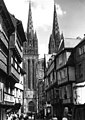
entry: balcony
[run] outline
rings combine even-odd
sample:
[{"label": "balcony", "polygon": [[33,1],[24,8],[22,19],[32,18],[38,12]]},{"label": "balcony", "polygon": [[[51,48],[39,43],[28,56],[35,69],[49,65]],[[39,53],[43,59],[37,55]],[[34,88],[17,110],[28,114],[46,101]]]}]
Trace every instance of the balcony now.
[{"label": "balcony", "polygon": [[64,83],[68,82],[68,78],[66,76],[66,78],[59,80],[58,81],[58,85],[60,85]]},{"label": "balcony", "polygon": [[16,40],[15,45],[16,48],[18,52],[22,59],[22,51],[21,46],[18,41],[19,40]]},{"label": "balcony", "polygon": [[19,61],[22,61],[22,48],[20,43],[17,37],[15,39],[15,32],[10,38],[10,49],[14,50],[14,51],[19,59]]},{"label": "balcony", "polygon": [[72,102],[71,98],[69,98],[61,100],[63,101],[63,104],[72,103]]},{"label": "balcony", "polygon": [[11,77],[13,74],[13,76],[17,83],[18,81],[19,83],[20,75],[19,73],[14,66],[12,64],[11,69]]},{"label": "balcony", "polygon": [[8,50],[8,39],[6,35],[4,34],[6,33],[1,32],[4,30],[0,31],[0,39],[6,47]]},{"label": "balcony", "polygon": [[4,102],[7,103],[8,102],[14,104],[15,102],[14,95],[7,93],[4,92]]},{"label": "balcony", "polygon": [[7,72],[7,57],[1,49],[0,50],[0,69],[4,71],[6,74]]},{"label": "balcony", "polygon": [[69,80],[70,81],[75,81],[75,68],[73,67],[68,67]]}]

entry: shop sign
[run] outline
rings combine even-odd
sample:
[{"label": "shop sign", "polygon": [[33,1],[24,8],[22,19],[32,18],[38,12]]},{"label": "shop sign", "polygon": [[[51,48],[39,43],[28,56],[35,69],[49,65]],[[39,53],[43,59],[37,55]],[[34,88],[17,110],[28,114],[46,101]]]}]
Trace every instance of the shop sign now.
[{"label": "shop sign", "polygon": [[85,86],[81,85],[82,86],[77,86],[73,91],[74,104],[85,104]]}]

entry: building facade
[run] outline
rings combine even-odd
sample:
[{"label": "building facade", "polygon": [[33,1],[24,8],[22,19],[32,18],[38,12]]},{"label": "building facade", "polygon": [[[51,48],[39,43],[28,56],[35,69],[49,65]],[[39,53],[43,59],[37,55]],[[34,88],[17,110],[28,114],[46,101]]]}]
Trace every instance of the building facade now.
[{"label": "building facade", "polygon": [[[56,109],[56,104],[60,103],[59,102],[59,94],[57,82],[56,76],[56,72],[55,65],[56,67],[55,62],[55,55],[56,54],[52,55],[51,56],[47,63],[48,64],[45,71],[45,88],[46,100],[45,111],[46,111],[45,115],[48,119],[49,118],[55,115],[56,113],[57,107]],[[58,105],[57,106],[58,108]]]},{"label": "building facade", "polygon": [[43,117],[44,115],[43,116],[44,112],[42,111],[44,111],[45,97],[44,83],[44,58],[40,59],[39,59],[37,63],[37,84],[36,89],[37,87],[37,102],[38,100],[37,104],[38,102],[37,107],[38,107],[37,110],[38,116],[39,116]]},{"label": "building facade", "polygon": [[77,73],[79,74],[75,68],[76,63],[75,60],[75,59],[78,60],[73,53],[75,53],[74,50],[76,45],[78,45],[81,40],[82,39],[66,38],[63,37],[63,40],[62,38],[59,46],[58,53],[54,56],[54,60],[53,57],[50,58],[48,62],[48,66],[45,74],[46,78],[45,79],[46,85],[45,83],[46,87],[45,91],[46,93],[46,102],[50,104],[51,108],[51,110],[50,114],[47,114],[47,117],[51,116],[51,117],[56,115],[59,118],[57,119],[61,119],[63,115],[64,109],[66,107],[70,108],[69,109],[69,113],[72,114],[72,111],[75,104],[75,91],[74,89],[76,84],[75,84],[77,79],[76,75]]},{"label": "building facade", "polygon": [[[11,107],[9,106],[13,106],[14,100],[14,96],[12,92],[13,90],[13,86],[9,87],[11,86],[8,84],[12,84],[11,80],[7,79],[8,77],[8,63],[9,47],[9,37],[14,30],[14,27],[10,18],[9,14],[5,5],[3,1],[1,0],[0,3],[1,8],[0,15],[0,120],[2,120],[6,119],[6,109],[9,108]],[[8,100],[7,98],[8,96]],[[10,104],[7,104],[8,103]]]},{"label": "building facade", "polygon": [[85,110],[85,94],[84,96],[85,88],[85,75],[84,74],[85,70],[85,66],[84,68],[85,64],[85,35],[84,37],[78,45],[74,48],[74,52],[72,53],[74,53],[74,57],[75,69],[76,82],[74,83],[76,83],[74,87],[73,86],[74,100],[74,106],[75,104],[73,113],[76,113],[74,114],[73,115],[73,119],[78,119],[79,117],[79,120],[83,120],[85,115],[84,108]]},{"label": "building facade", "polygon": [[25,68],[27,75],[26,73],[25,80],[25,84],[24,89],[25,87],[24,100],[24,112],[27,113],[28,111],[29,115],[31,113],[35,113],[36,109],[36,66],[37,68],[36,64],[38,60],[38,41],[36,32],[34,32],[32,18],[31,3],[30,1],[29,6],[29,11],[28,18],[27,31],[26,36],[27,40],[24,44],[23,46],[24,48],[24,54],[23,52],[24,58],[24,70]]},{"label": "building facade", "polygon": [[[23,52],[21,51],[20,53],[20,46],[21,48],[23,44],[22,43],[26,40],[21,21],[16,20],[21,24],[16,24],[17,28],[17,30],[14,28],[16,28],[12,18],[7,9],[3,0],[1,0],[0,3],[1,10],[0,11],[0,120],[5,120],[8,113],[16,111],[17,112],[22,104],[22,103],[18,101],[16,103],[16,99],[18,99],[18,97],[16,97],[15,90],[15,85],[20,82],[20,77],[24,72],[22,68],[23,67],[20,67],[21,62],[22,62],[21,58]],[[20,38],[17,38],[17,34],[18,36]],[[22,98],[21,96],[21,100],[22,102]],[[21,28],[21,29],[19,28],[20,26]],[[23,94],[22,92],[21,95]],[[14,19],[16,19],[15,17]],[[19,46],[18,44],[19,42]]]},{"label": "building facade", "polygon": [[8,68],[9,76],[10,80],[12,76],[15,81],[16,79],[16,83],[14,85],[14,93],[15,103],[20,103],[21,105],[21,107],[19,111],[19,116],[21,113],[22,111],[23,113],[23,96],[24,86],[23,88],[24,82],[24,77],[25,71],[23,69],[23,42],[27,41],[26,40],[25,34],[23,28],[22,22],[16,18],[12,15],[10,14],[11,19],[14,26],[15,30],[11,35],[10,37],[9,48],[9,70]]}]

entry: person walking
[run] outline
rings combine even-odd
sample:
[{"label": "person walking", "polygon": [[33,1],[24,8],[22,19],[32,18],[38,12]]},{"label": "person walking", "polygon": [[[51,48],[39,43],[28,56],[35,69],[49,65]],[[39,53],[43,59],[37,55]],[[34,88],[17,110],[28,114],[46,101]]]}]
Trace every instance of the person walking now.
[{"label": "person walking", "polygon": [[62,120],[71,120],[71,115],[68,113],[69,111],[68,107],[65,107],[64,110],[64,114]]},{"label": "person walking", "polygon": [[24,117],[22,113],[21,116],[20,115],[19,120],[24,120]]},{"label": "person walking", "polygon": [[24,120],[28,120],[28,116],[26,115],[24,119]]},{"label": "person walking", "polygon": [[16,115],[15,117],[14,115],[12,120],[17,120]]}]

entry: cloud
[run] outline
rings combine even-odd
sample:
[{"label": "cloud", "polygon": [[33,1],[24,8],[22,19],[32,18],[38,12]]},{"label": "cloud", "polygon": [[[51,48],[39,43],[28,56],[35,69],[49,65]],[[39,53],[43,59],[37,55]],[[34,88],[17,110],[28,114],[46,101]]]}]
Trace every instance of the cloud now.
[{"label": "cloud", "polygon": [[66,11],[63,11],[60,5],[58,4],[56,4],[56,6],[57,14],[62,16],[62,15],[66,14]]},{"label": "cloud", "polygon": [[[34,28],[37,29],[41,27],[42,28],[46,31],[46,29],[47,31],[49,26],[52,27],[53,18],[54,4],[54,0],[31,0],[32,6],[32,15]],[[4,0],[6,4],[8,9],[11,13],[15,15],[15,17],[16,17],[21,20],[22,20],[25,31],[26,29],[28,17],[29,1],[30,0],[17,0],[19,1],[15,0],[11,1],[13,0]],[[65,14],[65,11],[62,10],[60,6],[61,5],[58,5],[56,4],[57,11],[58,15],[62,15],[61,16]]]},{"label": "cloud", "polygon": [[36,9],[35,7],[32,8],[33,20],[33,21],[35,28],[37,28],[41,27],[45,30],[49,27],[47,26],[51,26],[52,25],[53,15],[53,7],[54,3],[53,0],[39,0],[35,1],[33,0],[33,5],[36,5]]},{"label": "cloud", "polygon": [[[39,0],[35,1],[37,0],[32,0],[32,9],[33,19],[33,23],[35,27],[35,29],[39,29],[37,28],[41,27],[46,31],[47,31],[49,26],[52,27],[53,18],[54,4],[54,0]],[[61,9],[60,5],[56,4],[56,8],[58,16],[62,16],[67,13]]]}]

